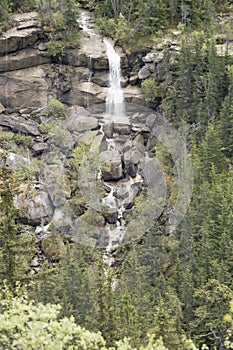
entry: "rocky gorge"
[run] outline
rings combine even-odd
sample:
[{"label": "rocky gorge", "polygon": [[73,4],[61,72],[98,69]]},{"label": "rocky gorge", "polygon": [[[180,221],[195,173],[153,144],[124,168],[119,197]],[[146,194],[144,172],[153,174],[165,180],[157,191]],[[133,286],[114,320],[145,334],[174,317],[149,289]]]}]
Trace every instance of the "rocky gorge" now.
[{"label": "rocky gorge", "polygon": [[[125,100],[117,103],[124,106],[124,115],[106,116],[106,102],[109,91],[109,72],[110,66],[106,42],[96,31],[88,14],[84,10],[81,17],[80,24],[82,35],[80,48],[69,48],[64,57],[54,58],[48,54],[46,43],[37,12],[12,15],[12,28],[0,35],[0,105],[1,151],[8,150],[7,162],[14,171],[28,171],[34,173],[33,180],[28,182],[27,176],[21,182],[21,192],[15,199],[15,206],[19,209],[20,220],[36,238],[38,251],[32,262],[32,273],[36,273],[40,258],[44,255],[53,261],[59,258],[59,248],[65,237],[75,242],[103,248],[113,252],[120,243],[129,239],[138,224],[134,219],[127,237],[123,237],[137,197],[149,186],[154,186],[153,180],[150,181],[150,173],[156,173],[155,177],[163,184],[155,195],[159,198],[158,207],[153,213],[153,217],[158,217],[162,211],[165,189],[161,172],[155,166],[150,155],[155,143],[155,137],[149,134],[154,125],[163,124],[160,113],[153,113],[143,107],[143,95],[139,82],[141,73],[135,70],[135,66],[129,64],[129,59],[120,47],[113,49],[114,43],[108,37],[107,42],[119,58],[121,67],[120,86]],[[74,177],[79,177],[78,181],[71,181],[67,171],[72,154],[77,150],[82,152],[82,147],[86,148],[79,170],[72,164]],[[66,116],[59,119],[57,115],[48,112],[49,102],[55,98],[63,103],[66,110]],[[50,244],[53,225],[61,232]],[[93,157],[98,160],[96,165]],[[151,214],[148,206],[146,210]]]}]

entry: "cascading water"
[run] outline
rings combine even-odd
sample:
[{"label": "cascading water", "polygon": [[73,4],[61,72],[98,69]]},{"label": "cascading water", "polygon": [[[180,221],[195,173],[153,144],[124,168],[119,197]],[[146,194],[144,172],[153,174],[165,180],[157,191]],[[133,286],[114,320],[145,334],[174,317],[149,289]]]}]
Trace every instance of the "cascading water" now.
[{"label": "cascading water", "polygon": [[[110,40],[101,38],[99,34],[95,32],[91,18],[84,10],[81,14],[81,26],[83,31],[86,36],[90,37],[94,36],[99,37],[100,41],[104,42],[106,48],[106,52],[109,64],[109,87],[107,93],[105,104],[105,116],[100,131],[104,136],[103,126],[106,122],[122,124],[128,123],[128,119],[125,112],[124,95],[121,85],[122,74],[121,73],[121,59],[119,55],[115,50]],[[109,192],[102,200],[102,205],[106,205],[110,212],[117,216],[112,222],[110,221],[106,223],[106,227],[108,234],[108,243],[106,247],[106,251],[103,255],[104,262],[111,266],[112,260],[111,251],[121,244],[123,240],[125,232],[125,221],[124,217],[126,208],[135,196],[133,185],[141,182],[142,178],[138,175],[133,179],[129,177],[114,183],[115,182],[108,182],[104,184],[109,188]],[[106,138],[108,151],[117,150],[117,146],[114,138]],[[92,74],[94,74],[92,64],[91,57],[89,57],[88,62],[89,74],[87,83],[91,83]],[[100,181],[102,177],[101,169],[97,175],[98,180]],[[121,198],[121,193],[127,194]]]},{"label": "cascading water", "polygon": [[107,51],[107,55],[109,63],[109,83],[110,85],[108,90],[108,94],[106,100],[106,111],[107,117],[115,116],[116,117],[124,117],[125,115],[124,97],[123,90],[121,86],[121,79],[122,77],[121,72],[120,57],[111,44],[107,39],[103,39],[106,46]]}]

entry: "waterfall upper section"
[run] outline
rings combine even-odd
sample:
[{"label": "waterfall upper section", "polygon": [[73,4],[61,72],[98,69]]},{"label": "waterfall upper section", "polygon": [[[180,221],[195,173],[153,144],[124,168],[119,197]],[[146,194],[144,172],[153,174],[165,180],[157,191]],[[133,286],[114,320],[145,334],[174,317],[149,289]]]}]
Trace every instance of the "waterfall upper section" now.
[{"label": "waterfall upper section", "polygon": [[109,87],[107,96],[106,101],[106,111],[107,117],[113,116],[120,117],[125,117],[124,94],[121,85],[122,74],[121,73],[121,60],[119,55],[114,49],[111,43],[107,39],[103,39],[106,46],[107,51],[107,55],[109,63]]}]

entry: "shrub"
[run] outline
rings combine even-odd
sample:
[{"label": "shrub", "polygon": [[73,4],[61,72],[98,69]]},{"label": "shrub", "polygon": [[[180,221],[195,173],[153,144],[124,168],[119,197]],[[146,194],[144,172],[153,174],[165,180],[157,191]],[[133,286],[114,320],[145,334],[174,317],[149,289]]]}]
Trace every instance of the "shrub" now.
[{"label": "shrub", "polygon": [[46,110],[46,116],[50,117],[52,116],[57,118],[64,119],[66,118],[66,109],[64,105],[60,101],[55,98],[52,98],[50,101],[48,106]]}]

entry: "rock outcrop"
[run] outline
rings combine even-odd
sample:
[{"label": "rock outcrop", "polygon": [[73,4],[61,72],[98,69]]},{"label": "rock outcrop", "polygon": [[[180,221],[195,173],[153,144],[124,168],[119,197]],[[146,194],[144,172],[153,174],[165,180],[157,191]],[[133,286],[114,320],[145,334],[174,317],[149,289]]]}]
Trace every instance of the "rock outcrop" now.
[{"label": "rock outcrop", "polygon": [[45,107],[48,103],[48,85],[45,78],[45,73],[43,69],[39,66],[30,68],[0,74],[0,103],[5,107],[15,109],[19,109],[27,107]]}]

